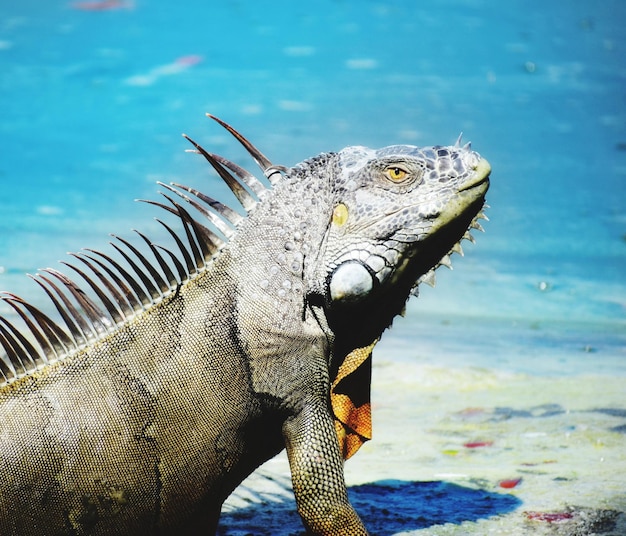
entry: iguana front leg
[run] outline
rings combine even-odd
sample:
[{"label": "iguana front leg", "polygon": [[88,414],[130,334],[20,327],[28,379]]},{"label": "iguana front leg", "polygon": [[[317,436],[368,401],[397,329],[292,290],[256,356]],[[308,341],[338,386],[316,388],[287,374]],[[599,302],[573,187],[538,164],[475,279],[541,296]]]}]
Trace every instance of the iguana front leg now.
[{"label": "iguana front leg", "polygon": [[344,461],[341,455],[333,418],[325,404],[319,401],[313,401],[304,405],[299,413],[287,419],[283,426],[283,431],[292,477],[293,488],[299,513],[309,533],[322,536],[355,536],[368,534],[357,514],[348,501],[343,470]]}]

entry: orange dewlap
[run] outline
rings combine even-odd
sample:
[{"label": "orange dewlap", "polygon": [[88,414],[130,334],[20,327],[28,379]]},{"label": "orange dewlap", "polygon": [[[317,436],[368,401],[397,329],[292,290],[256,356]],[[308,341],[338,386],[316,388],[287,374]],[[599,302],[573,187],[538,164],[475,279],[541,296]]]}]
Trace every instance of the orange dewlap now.
[{"label": "orange dewlap", "polygon": [[335,418],[335,426],[341,451],[344,459],[350,458],[364,443],[372,438],[371,404],[370,399],[371,375],[371,352],[378,340],[375,340],[371,345],[353,350],[344,359],[334,380],[331,387],[331,404]]}]

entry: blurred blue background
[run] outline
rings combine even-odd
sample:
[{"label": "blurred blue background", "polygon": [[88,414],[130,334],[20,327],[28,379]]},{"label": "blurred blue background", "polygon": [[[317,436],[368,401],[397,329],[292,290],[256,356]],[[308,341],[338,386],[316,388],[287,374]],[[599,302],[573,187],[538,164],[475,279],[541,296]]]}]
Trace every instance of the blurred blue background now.
[{"label": "blurred blue background", "polygon": [[81,247],[105,247],[108,232],[128,235],[131,227],[158,234],[153,208],[134,203],[133,198],[155,198],[155,180],[186,182],[213,194],[226,191],[200,158],[187,154],[183,131],[210,149],[253,169],[236,143],[204,115],[206,111],[223,118],[243,133],[275,163],[289,165],[320,152],[338,150],[347,145],[452,144],[460,132],[493,166],[486,235],[477,236],[477,246],[465,246],[466,258],[455,260],[455,272],[438,272],[439,285],[414,301],[389,345],[415,347],[414,337],[444,349],[453,342],[466,349],[463,360],[500,359],[511,368],[545,366],[552,351],[574,369],[601,365],[626,374],[626,77],[626,3],[621,0],[536,1],[442,0],[437,2],[328,0],[314,2],[103,0],[86,1],[25,0],[0,4],[0,286],[45,305],[45,299],[22,274],[50,264]]}]

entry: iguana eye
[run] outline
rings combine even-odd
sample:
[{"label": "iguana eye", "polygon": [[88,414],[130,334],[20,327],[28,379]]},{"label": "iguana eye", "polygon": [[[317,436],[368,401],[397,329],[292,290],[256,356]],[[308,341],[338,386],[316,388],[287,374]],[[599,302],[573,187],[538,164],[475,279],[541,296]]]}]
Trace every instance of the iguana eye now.
[{"label": "iguana eye", "polygon": [[406,170],[398,166],[390,166],[385,170],[385,174],[391,181],[399,183],[405,180],[409,174]]}]

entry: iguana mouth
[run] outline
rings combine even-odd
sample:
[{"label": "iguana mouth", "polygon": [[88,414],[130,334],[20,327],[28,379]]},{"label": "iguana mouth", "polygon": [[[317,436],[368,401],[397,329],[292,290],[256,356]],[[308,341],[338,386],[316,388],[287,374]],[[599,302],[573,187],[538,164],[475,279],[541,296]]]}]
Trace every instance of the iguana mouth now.
[{"label": "iguana mouth", "polygon": [[[489,176],[492,168],[486,159],[481,158],[476,165],[473,174],[470,179],[461,186],[457,191],[457,195],[451,198],[440,213],[433,220],[432,227],[427,231],[430,236],[435,235],[441,229],[463,219],[467,212],[471,212],[476,205],[484,202],[484,197],[489,187]],[[474,216],[479,212],[480,208],[477,208]]]},{"label": "iguana mouth", "polygon": [[459,188],[459,192],[467,191],[479,186],[485,186],[485,193],[488,186],[488,179],[491,172],[491,167],[489,163],[486,159],[481,157],[475,167],[473,176],[464,184]]},{"label": "iguana mouth", "polygon": [[442,265],[452,269],[450,256],[455,252],[463,257],[463,250],[460,242],[464,239],[474,243],[474,239],[469,231],[473,229],[484,231],[478,220],[481,219],[488,220],[483,211],[485,207],[485,195],[489,187],[489,179],[491,167],[487,159],[481,158],[476,165],[473,176],[459,188],[457,196],[447,204],[443,211],[437,216],[429,233],[432,237],[439,232],[445,233],[446,228],[453,226],[461,221],[466,220],[462,227],[466,230],[458,240],[454,241],[449,250],[428,270],[418,278],[412,289],[412,294],[417,295],[419,284],[424,283],[434,287],[436,282],[435,272]]}]

